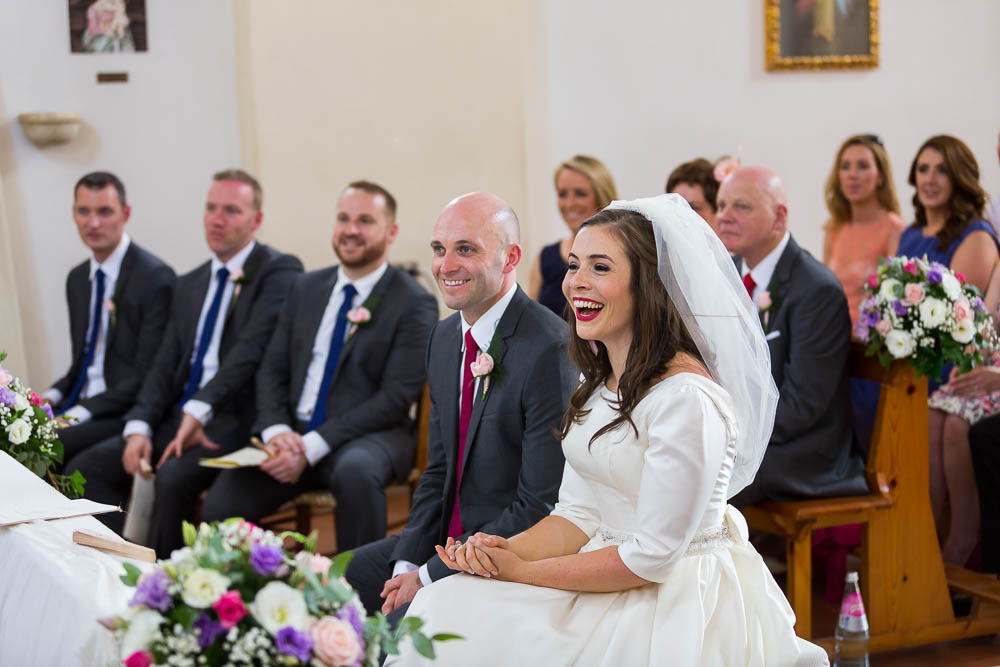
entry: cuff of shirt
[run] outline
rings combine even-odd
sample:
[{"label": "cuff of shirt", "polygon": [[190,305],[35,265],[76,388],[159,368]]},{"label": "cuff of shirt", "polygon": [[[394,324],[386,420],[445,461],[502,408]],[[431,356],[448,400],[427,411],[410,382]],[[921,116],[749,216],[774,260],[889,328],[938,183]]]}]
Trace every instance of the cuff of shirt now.
[{"label": "cuff of shirt", "polygon": [[50,388],[42,394],[42,398],[48,399],[53,406],[57,406],[60,402],[61,403],[64,397],[61,391],[55,388]]},{"label": "cuff of shirt", "polygon": [[433,582],[429,574],[429,570],[427,565],[425,562],[418,570],[418,574],[421,582],[423,586],[430,586]]},{"label": "cuff of shirt", "polygon": [[130,420],[125,425],[123,432],[123,437],[127,438],[131,435],[142,435],[152,438],[152,430],[149,424],[141,420]]},{"label": "cuff of shirt", "polygon": [[92,417],[92,413],[84,407],[80,405],[75,405],[63,413],[63,416],[67,418],[71,423],[78,424],[89,421]]},{"label": "cuff of shirt", "polygon": [[203,427],[212,419],[212,406],[205,402],[193,399],[187,401],[183,406],[182,411],[198,420]]},{"label": "cuff of shirt", "polygon": [[402,559],[396,561],[393,567],[392,578],[394,578],[399,575],[407,573],[412,571],[418,569],[417,565],[411,562]]},{"label": "cuff of shirt", "polygon": [[270,442],[271,439],[278,435],[292,431],[291,427],[285,424],[275,424],[264,429],[261,433],[261,437],[265,445]]},{"label": "cuff of shirt", "polygon": [[330,452],[330,448],[326,441],[315,431],[311,431],[302,436],[305,447],[305,455],[310,465],[313,466],[320,460]]}]

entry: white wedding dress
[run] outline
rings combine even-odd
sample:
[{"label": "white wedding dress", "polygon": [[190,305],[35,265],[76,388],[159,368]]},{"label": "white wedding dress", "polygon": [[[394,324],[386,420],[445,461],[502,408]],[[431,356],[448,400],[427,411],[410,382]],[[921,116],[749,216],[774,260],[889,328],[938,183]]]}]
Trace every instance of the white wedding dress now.
[{"label": "white wedding dress", "polygon": [[[488,579],[460,573],[419,590],[407,614],[425,619],[425,633],[450,632],[466,638],[435,644],[438,665],[546,665],[652,665],[828,665],[824,650],[795,636],[793,611],[748,539],[743,515],[727,504],[727,491],[735,453],[735,427],[728,394],[716,383],[697,375],[681,372],[654,385],[631,414],[640,437],[628,426],[605,434],[590,445],[591,435],[615,418],[607,389],[597,392],[586,405],[591,411],[584,423],[573,427],[563,444],[567,462],[557,505],[552,514],[570,520],[591,538],[581,552],[617,545],[622,562],[636,575],[655,583],[615,593],[579,593]],[[407,641],[387,665],[429,664]]]}]

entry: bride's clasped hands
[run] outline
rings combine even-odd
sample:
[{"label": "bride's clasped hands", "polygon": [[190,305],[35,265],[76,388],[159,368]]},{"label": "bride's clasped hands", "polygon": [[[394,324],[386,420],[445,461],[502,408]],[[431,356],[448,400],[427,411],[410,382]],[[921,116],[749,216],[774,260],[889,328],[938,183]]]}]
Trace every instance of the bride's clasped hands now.
[{"label": "bride's clasped hands", "polygon": [[527,563],[509,548],[508,541],[502,537],[479,532],[472,536],[464,544],[449,537],[445,546],[437,545],[435,548],[440,558],[449,569],[504,581],[519,581],[517,574]]}]

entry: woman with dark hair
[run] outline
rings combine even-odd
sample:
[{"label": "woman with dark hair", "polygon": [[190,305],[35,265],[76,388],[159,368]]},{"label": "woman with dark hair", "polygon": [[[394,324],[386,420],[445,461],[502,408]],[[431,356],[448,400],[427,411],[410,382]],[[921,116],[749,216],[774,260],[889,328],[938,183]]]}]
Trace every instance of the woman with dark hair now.
[{"label": "woman with dark hair", "polygon": [[[436,549],[444,564],[459,573],[418,591],[408,613],[427,619],[427,631],[453,631],[466,639],[434,646],[443,664],[667,665],[828,664],[825,651],[795,636],[793,612],[747,537],[746,520],[726,501],[753,479],[769,439],[777,401],[768,349],[756,311],[725,248],[705,221],[677,194],[616,203],[584,222],[573,243],[562,291],[572,310],[570,355],[582,372],[582,381],[572,397],[561,432],[567,463],[558,502],[551,514],[526,531],[509,539],[479,532],[462,545],[451,540]],[[386,664],[420,664],[424,660],[406,643],[399,658]]]},{"label": "woman with dark hair", "polygon": [[599,159],[585,155],[576,155],[558,165],[553,175],[559,212],[571,235],[543,248],[532,263],[527,295],[562,317],[566,306],[561,290],[562,281],[566,271],[568,254],[576,234],[582,222],[617,198],[616,186],[610,171]]},{"label": "woman with dark hair", "polygon": [[830,217],[824,226],[823,261],[836,275],[847,297],[852,325],[856,322],[867,278],[877,267],[879,258],[889,256],[889,247],[895,247],[906,225],[899,215],[899,207],[894,188],[889,158],[881,139],[874,134],[851,136],[841,144],[825,185],[825,198]]},{"label": "woman with dark hair", "polygon": [[693,210],[706,220],[712,229],[717,231],[716,215],[717,211],[716,199],[720,183],[715,177],[715,166],[705,158],[697,158],[688,162],[683,163],[675,168],[668,177],[665,192],[680,194],[691,206]]}]

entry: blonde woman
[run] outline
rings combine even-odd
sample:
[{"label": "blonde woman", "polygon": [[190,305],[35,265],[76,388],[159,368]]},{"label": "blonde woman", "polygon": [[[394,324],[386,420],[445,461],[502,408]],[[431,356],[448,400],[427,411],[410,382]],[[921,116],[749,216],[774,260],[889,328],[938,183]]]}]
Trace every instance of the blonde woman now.
[{"label": "blonde woman", "polygon": [[529,279],[528,295],[562,317],[566,304],[562,291],[562,281],[567,269],[567,258],[575,236],[583,221],[618,198],[614,181],[608,168],[597,158],[584,155],[576,155],[560,164],[555,171],[554,178],[559,212],[570,232],[570,236],[543,248],[533,262]]}]

